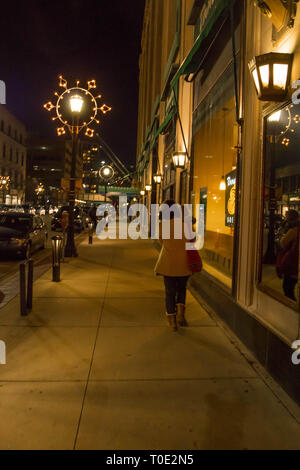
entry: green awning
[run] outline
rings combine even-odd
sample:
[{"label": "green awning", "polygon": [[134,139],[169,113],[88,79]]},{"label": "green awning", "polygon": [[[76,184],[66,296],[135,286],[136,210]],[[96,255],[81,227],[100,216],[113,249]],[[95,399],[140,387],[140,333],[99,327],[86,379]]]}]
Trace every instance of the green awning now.
[{"label": "green awning", "polygon": [[[107,192],[115,192],[122,193],[133,194],[135,195],[139,193],[139,192],[138,188],[130,187],[125,187],[111,186],[107,186],[106,189]],[[98,192],[101,193],[105,194],[105,186],[98,186]]]},{"label": "green awning", "polygon": [[230,0],[216,0],[209,18],[206,23],[204,28],[199,35],[194,44],[191,50],[179,68],[171,83],[171,87],[174,88],[181,75],[187,75],[196,71],[202,58],[207,50],[218,27],[220,27],[225,18],[229,15]]},{"label": "green awning", "polygon": [[164,122],[161,125],[156,132],[154,138],[155,139],[157,138],[159,134],[161,134],[166,127],[167,125],[175,114],[176,112],[176,107],[174,106],[172,106],[171,109],[165,118]]}]

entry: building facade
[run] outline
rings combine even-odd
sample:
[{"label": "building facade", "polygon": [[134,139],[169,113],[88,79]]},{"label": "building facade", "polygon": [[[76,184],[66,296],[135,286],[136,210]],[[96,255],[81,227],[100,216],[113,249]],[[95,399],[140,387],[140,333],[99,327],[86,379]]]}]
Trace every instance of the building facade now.
[{"label": "building facade", "polygon": [[[204,271],[192,277],[189,285],[220,315],[270,372],[296,400],[300,400],[300,369],[291,360],[294,340],[300,339],[300,302],[297,275],[278,277],[276,266],[281,241],[288,229],[284,218],[290,209],[299,213],[300,185],[298,154],[298,137],[300,133],[299,77],[300,29],[300,8],[296,1],[267,0],[263,3],[252,0],[172,0],[163,2],[152,0],[146,2],[140,62],[140,88],[137,154],[137,167],[140,189],[146,192],[141,198],[148,203],[171,198],[182,204],[188,203],[192,205],[199,235],[199,251],[203,260]],[[175,155],[181,155],[185,161],[179,170],[174,164]],[[160,174],[163,182],[156,184],[153,180],[154,174]],[[146,184],[151,185],[151,190],[145,191]],[[294,249],[298,260],[299,247]]]},{"label": "building facade", "polygon": [[21,204],[25,202],[26,170],[26,131],[25,127],[13,114],[9,112],[5,105],[0,105],[0,140],[1,176],[9,177],[10,181],[9,185],[5,190],[1,190],[0,199],[3,202],[7,204]]}]

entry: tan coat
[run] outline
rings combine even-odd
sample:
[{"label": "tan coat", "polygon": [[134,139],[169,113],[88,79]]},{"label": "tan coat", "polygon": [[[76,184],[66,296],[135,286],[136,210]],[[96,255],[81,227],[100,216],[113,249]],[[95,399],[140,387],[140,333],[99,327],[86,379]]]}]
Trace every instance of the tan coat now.
[{"label": "tan coat", "polygon": [[158,260],[155,267],[155,273],[159,275],[176,277],[187,276],[191,275],[192,273],[188,266],[187,261],[186,245],[190,240],[186,239],[184,233],[184,224],[182,224],[182,239],[174,239],[174,218],[170,222],[170,239],[161,239],[161,226],[160,229],[160,238],[162,243],[162,247],[159,256]]}]

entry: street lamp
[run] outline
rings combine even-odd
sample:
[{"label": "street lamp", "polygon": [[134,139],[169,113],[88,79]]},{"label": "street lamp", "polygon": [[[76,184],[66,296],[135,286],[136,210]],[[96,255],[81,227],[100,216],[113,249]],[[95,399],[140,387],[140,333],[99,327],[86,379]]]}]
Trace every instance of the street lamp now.
[{"label": "street lamp", "polygon": [[65,253],[65,257],[77,257],[77,252],[74,239],[74,218],[75,196],[76,166],[76,160],[79,136],[80,132],[85,128],[85,135],[92,138],[94,134],[94,130],[89,126],[95,123],[99,124],[97,117],[99,111],[105,114],[112,109],[105,104],[99,106],[97,100],[101,98],[101,95],[95,96],[92,92],[96,87],[96,82],[94,79],[87,82],[87,88],[79,87],[79,81],[76,82],[76,86],[68,88],[67,80],[60,76],[59,79],[59,86],[65,89],[62,93],[55,92],[55,96],[57,96],[57,100],[55,105],[50,101],[45,104],[44,108],[50,112],[54,109],[56,115],[52,117],[53,121],[57,120],[60,121],[60,127],[57,127],[57,134],[60,136],[66,134],[66,129],[68,129],[72,137],[72,155],[70,181],[69,200],[69,220]]},{"label": "street lamp", "polygon": [[105,190],[105,201],[106,203],[107,185],[109,184],[108,182],[114,175],[114,169],[109,165],[105,165],[101,167],[99,171],[99,176],[104,180]]},{"label": "street lamp", "polygon": [[145,190],[148,192],[150,192],[152,188],[151,185],[145,185]]},{"label": "street lamp", "polygon": [[187,158],[187,153],[182,151],[178,151],[173,153],[172,157],[175,168],[181,168],[181,169],[185,168],[185,166]]},{"label": "street lamp", "polygon": [[3,203],[5,203],[5,190],[8,190],[10,182],[10,177],[8,176],[0,176],[0,187],[2,191]]},{"label": "street lamp", "polygon": [[253,57],[249,64],[249,69],[252,76],[259,99],[263,101],[285,101],[290,81],[292,64],[293,58],[293,54],[281,53],[275,53],[273,52]]}]

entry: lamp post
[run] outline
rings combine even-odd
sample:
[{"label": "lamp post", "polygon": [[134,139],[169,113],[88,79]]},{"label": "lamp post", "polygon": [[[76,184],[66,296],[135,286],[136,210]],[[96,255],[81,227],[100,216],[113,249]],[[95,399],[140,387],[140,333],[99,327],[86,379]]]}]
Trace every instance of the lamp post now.
[{"label": "lamp post", "polygon": [[10,182],[10,177],[8,176],[0,176],[0,187],[2,191],[3,202],[5,205],[5,190],[8,190]]},{"label": "lamp post", "polygon": [[105,190],[105,201],[106,203],[107,187],[108,182],[114,175],[114,169],[109,165],[104,165],[100,168],[99,172],[99,176],[104,180]]},{"label": "lamp post", "polygon": [[39,183],[39,185],[35,188],[35,192],[37,196],[37,200],[39,200],[39,199],[43,193],[45,189],[44,188],[43,183]]},{"label": "lamp post", "polygon": [[153,179],[156,184],[156,204],[160,203],[159,202],[159,197],[160,185],[162,181],[162,176],[158,173],[153,176]]},{"label": "lamp post", "polygon": [[55,110],[56,115],[52,117],[53,121],[60,120],[60,127],[57,127],[57,134],[61,136],[66,134],[66,129],[68,129],[72,137],[72,154],[70,178],[69,201],[69,221],[65,251],[65,257],[78,257],[74,239],[74,218],[75,196],[76,168],[76,161],[79,136],[80,132],[85,129],[85,136],[92,138],[94,134],[94,130],[88,126],[94,123],[100,124],[97,118],[99,109],[104,115],[112,108],[104,104],[99,107],[97,100],[101,98],[101,95],[96,96],[90,91],[96,89],[96,80],[91,80],[87,82],[87,88],[79,87],[79,81],[76,82],[76,86],[68,88],[67,80],[60,76],[59,79],[59,86],[65,89],[62,93],[55,92],[55,96],[57,96],[57,100],[54,106],[50,100],[43,106],[49,112]]}]

